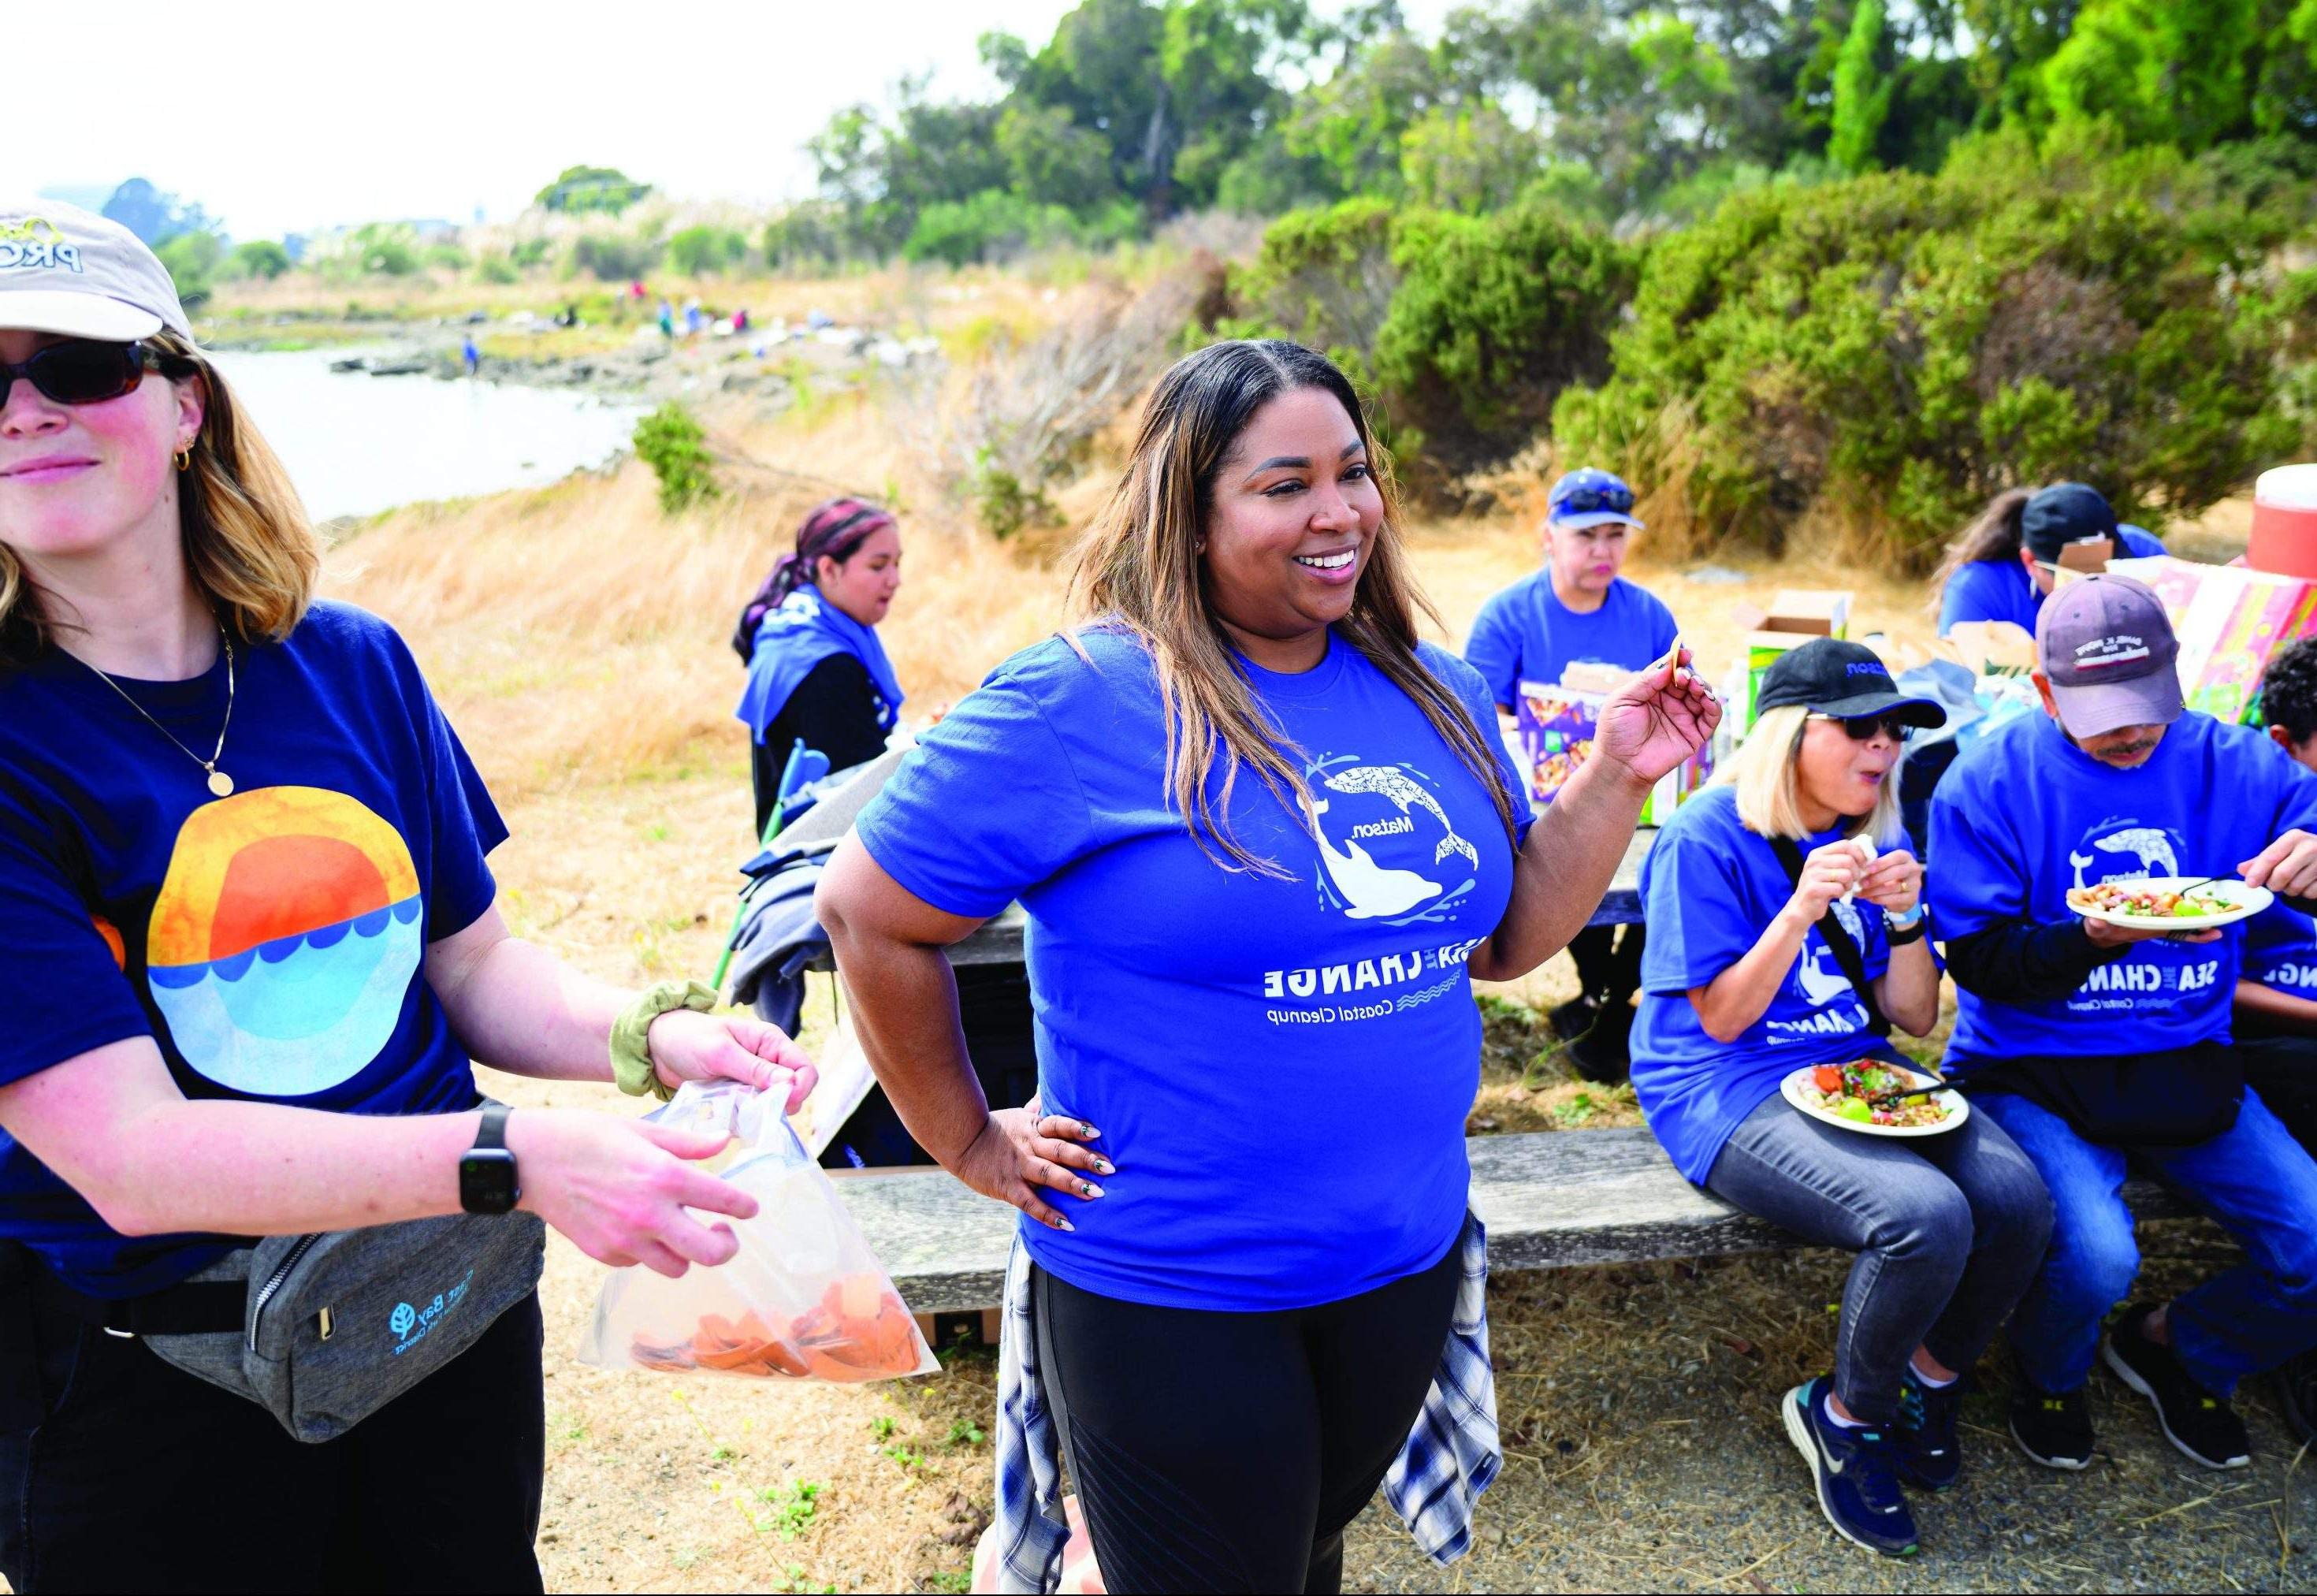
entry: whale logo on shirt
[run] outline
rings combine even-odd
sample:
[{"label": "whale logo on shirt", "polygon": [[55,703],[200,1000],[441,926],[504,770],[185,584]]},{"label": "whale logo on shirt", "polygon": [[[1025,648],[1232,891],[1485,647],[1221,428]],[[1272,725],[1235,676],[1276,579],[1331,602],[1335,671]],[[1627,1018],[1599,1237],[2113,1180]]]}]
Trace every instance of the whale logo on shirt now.
[{"label": "whale logo on shirt", "polygon": [[1796,969],[1796,980],[1806,1000],[1814,1007],[1820,1007],[1852,991],[1848,981],[1838,969],[1829,970],[1820,959],[1829,951],[1815,940],[1807,946]]},{"label": "whale logo on shirt", "polygon": [[[2131,825],[2090,840],[2089,847],[2098,853],[2113,856],[2132,855],[2138,860],[2138,869],[2120,869],[2105,872],[2099,881],[2134,880],[2181,874],[2169,833],[2159,828]],[[2097,883],[2087,882],[2084,873],[2098,862],[2094,854],[2077,849],[2068,856],[2074,874],[2073,887],[2080,889]]]},{"label": "whale logo on shirt", "polygon": [[1329,839],[1318,820],[1330,810],[1327,800],[1307,800],[1314,835],[1318,838],[1324,868],[1337,890],[1347,902],[1346,915],[1354,919],[1373,919],[1402,914],[1442,892],[1442,886],[1412,871],[1379,865],[1357,841],[1349,841],[1339,850]]},{"label": "whale logo on shirt", "polygon": [[1390,800],[1404,817],[1413,806],[1423,808],[1440,822],[1444,834],[1436,849],[1432,862],[1438,864],[1454,853],[1463,855],[1476,870],[1480,866],[1479,854],[1472,844],[1457,834],[1438,800],[1400,771],[1388,767],[1367,766],[1350,768],[1327,777],[1324,784],[1329,790],[1341,794],[1377,794]]}]

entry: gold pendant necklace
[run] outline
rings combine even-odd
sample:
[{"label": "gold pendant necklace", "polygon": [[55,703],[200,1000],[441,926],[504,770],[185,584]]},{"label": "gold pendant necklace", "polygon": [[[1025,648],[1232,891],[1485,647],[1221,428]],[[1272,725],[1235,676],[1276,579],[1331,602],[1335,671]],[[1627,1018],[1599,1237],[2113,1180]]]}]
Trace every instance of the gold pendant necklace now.
[{"label": "gold pendant necklace", "polygon": [[218,767],[229,726],[237,692],[236,662],[229,635],[219,622],[219,633],[228,668],[228,695],[227,707],[214,750],[209,759],[202,759],[156,718],[108,673],[92,665],[87,666],[143,717],[205,771],[207,789],[216,797],[224,798],[235,792],[235,783],[229,775]]}]

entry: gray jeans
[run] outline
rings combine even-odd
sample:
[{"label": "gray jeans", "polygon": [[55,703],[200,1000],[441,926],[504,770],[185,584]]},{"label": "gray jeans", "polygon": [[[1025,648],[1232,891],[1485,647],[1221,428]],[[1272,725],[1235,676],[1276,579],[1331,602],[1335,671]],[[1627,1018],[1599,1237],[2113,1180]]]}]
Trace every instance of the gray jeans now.
[{"label": "gray jeans", "polygon": [[1838,1326],[1834,1368],[1835,1393],[1847,1410],[1872,1423],[1894,1420],[1902,1374],[1918,1344],[1947,1368],[1969,1370],[2035,1277],[2052,1229],[2052,1204],[2035,1168],[1992,1118],[1976,1110],[1954,1131],[1925,1138],[1882,1138],[1840,1130],[1807,1117],[1774,1094],[1740,1124],[1709,1172],[1706,1188],[1749,1213],[1770,1220],[1811,1243],[1856,1251]]}]

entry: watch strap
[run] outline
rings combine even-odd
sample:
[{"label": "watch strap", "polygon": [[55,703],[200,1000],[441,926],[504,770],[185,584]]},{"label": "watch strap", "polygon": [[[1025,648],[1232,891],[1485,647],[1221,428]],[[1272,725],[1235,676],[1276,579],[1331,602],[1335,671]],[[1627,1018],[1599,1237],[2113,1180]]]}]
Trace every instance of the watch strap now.
[{"label": "watch strap", "polygon": [[610,1055],[614,1080],[621,1091],[633,1097],[650,1092],[665,1102],[675,1093],[659,1080],[649,1051],[648,1036],[650,1024],[663,1014],[683,1008],[706,1013],[718,1006],[718,992],[696,981],[670,982],[656,984],[636,999],[614,1019],[610,1036]]},{"label": "watch strap", "polygon": [[482,1108],[479,1128],[473,1145],[476,1150],[502,1150],[505,1147],[505,1132],[511,1109],[507,1105],[496,1102],[486,1102]]}]

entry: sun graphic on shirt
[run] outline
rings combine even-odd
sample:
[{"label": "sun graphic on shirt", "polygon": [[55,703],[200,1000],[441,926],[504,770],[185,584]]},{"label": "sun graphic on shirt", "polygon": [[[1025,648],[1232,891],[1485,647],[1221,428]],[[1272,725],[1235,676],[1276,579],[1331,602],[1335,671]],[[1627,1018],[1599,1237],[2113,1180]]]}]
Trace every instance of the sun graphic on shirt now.
[{"label": "sun graphic on shirt", "polygon": [[368,1067],[392,1036],[423,954],[420,889],[407,847],[393,827],[351,796],[314,787],[279,786],[245,792],[192,811],[179,833],[152,914],[148,942],[148,981],[179,1054],[201,1075],[237,1090],[282,1098],[307,1096],[339,1084]]}]

